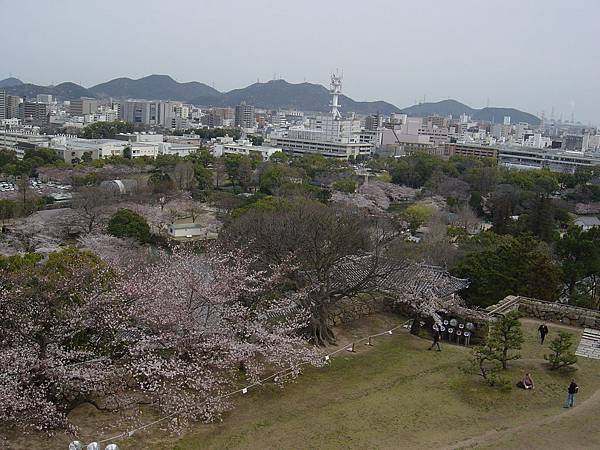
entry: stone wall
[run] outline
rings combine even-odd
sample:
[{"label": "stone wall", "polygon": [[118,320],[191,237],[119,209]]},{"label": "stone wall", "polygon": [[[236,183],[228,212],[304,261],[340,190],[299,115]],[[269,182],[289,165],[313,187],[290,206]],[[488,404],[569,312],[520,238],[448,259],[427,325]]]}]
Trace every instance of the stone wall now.
[{"label": "stone wall", "polygon": [[390,310],[389,299],[381,298],[372,298],[346,298],[340,301],[332,310],[329,315],[329,324],[332,326],[336,326],[342,324],[346,324],[369,315],[376,313]]},{"label": "stone wall", "polygon": [[488,308],[488,311],[495,311],[501,313],[507,312],[511,309],[516,309],[526,317],[538,319],[542,321],[560,323],[567,325],[600,329],[600,311],[592,310],[575,306],[560,303],[543,301],[519,296],[508,296],[496,305]]},{"label": "stone wall", "polygon": [[[390,297],[382,296],[380,297],[354,298],[346,298],[339,302],[329,315],[329,322],[330,326],[336,326],[349,323],[361,318],[377,313],[384,312],[392,312],[408,318],[414,317],[414,311],[405,303],[396,301]],[[487,317],[480,317],[481,314],[471,313],[465,309],[462,314],[450,314],[443,319],[450,319],[455,318],[461,323],[471,322],[476,326],[472,332],[471,343],[475,344],[481,341],[487,333],[488,325],[488,321]],[[434,321],[432,317],[422,317],[426,330],[431,331]]]}]

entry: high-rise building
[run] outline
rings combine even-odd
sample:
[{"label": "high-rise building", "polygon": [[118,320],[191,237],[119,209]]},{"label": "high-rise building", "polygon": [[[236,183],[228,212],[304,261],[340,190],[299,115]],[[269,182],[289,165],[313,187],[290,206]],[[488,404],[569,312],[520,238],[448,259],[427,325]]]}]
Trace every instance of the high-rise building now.
[{"label": "high-rise building", "polygon": [[563,149],[571,151],[584,151],[584,135],[578,135],[568,134],[563,137]]},{"label": "high-rise building", "polygon": [[235,107],[235,126],[243,128],[255,128],[256,123],[254,113],[254,106],[248,105],[244,102]]},{"label": "high-rise building", "polygon": [[51,104],[53,101],[53,96],[50,94],[37,94],[36,99],[37,102],[42,103]]},{"label": "high-rise building", "polygon": [[7,118],[6,109],[6,92],[4,89],[0,89],[0,120],[6,119]]},{"label": "high-rise building", "polygon": [[27,100],[20,104],[21,118],[23,122],[38,126],[43,126],[48,124],[48,113],[49,111],[48,104],[28,101]]},{"label": "high-rise building", "polygon": [[98,108],[98,101],[93,98],[82,97],[71,101],[70,106],[70,114],[73,116],[82,116],[92,114],[96,112]]},{"label": "high-rise building", "polygon": [[373,115],[367,116],[365,120],[365,129],[371,131],[376,131],[380,128],[382,127],[383,121],[383,117],[379,114],[375,114]]},{"label": "high-rise building", "polygon": [[19,106],[22,102],[22,98],[18,96],[6,95],[5,101],[6,115],[6,119],[19,118]]},{"label": "high-rise building", "polygon": [[160,102],[149,101],[145,100],[131,100],[129,101],[124,101],[121,105],[121,115],[122,119],[133,124],[154,125],[160,125]]}]

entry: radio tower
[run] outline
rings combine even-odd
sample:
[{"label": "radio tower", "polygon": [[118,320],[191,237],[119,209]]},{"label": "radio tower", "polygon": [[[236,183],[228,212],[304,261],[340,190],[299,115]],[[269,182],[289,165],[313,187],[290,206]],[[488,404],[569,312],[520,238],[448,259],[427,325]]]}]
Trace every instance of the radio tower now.
[{"label": "radio tower", "polygon": [[331,107],[331,114],[335,120],[341,120],[341,114],[338,108],[340,107],[339,102],[338,104],[339,95],[341,95],[342,80],[342,76],[338,74],[336,70],[336,73],[331,75],[330,92],[332,96]]}]

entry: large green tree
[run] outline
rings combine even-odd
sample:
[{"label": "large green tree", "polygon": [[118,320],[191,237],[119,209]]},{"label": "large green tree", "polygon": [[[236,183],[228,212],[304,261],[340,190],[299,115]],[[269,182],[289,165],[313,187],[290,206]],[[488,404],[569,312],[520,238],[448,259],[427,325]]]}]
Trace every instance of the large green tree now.
[{"label": "large green tree", "polygon": [[83,137],[87,139],[102,139],[113,138],[120,133],[130,133],[134,131],[134,125],[124,121],[113,121],[111,122],[97,122],[86,126],[83,131]]},{"label": "large green tree", "polygon": [[459,261],[453,272],[457,275],[469,279],[471,283],[468,289],[463,292],[464,297],[471,305],[486,306],[494,304],[508,295],[521,295],[549,301],[557,300],[561,290],[561,269],[554,261],[547,245],[529,236],[514,237],[509,235],[501,236],[487,232],[472,238],[468,245],[472,246],[471,250]]},{"label": "large green tree", "polygon": [[143,243],[148,241],[150,236],[150,228],[144,217],[133,211],[128,209],[119,209],[111,218],[108,225],[108,231],[111,235],[122,238],[125,237],[133,238]]},{"label": "large green tree", "polygon": [[[555,251],[559,260],[562,271],[562,277],[570,303],[582,303],[586,306],[598,306],[596,279],[600,279],[600,228],[593,228],[584,232],[580,227],[572,226],[556,243]],[[590,281],[584,284],[584,280]]]}]

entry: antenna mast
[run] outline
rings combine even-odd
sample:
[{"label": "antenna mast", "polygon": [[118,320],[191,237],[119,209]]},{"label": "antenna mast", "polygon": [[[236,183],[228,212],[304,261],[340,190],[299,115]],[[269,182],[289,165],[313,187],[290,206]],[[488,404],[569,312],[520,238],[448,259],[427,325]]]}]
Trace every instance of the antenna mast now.
[{"label": "antenna mast", "polygon": [[338,100],[339,100],[339,95],[341,95],[342,81],[342,76],[337,74],[337,70],[336,73],[331,75],[330,92],[332,96],[331,107],[331,114],[335,120],[341,120],[341,114],[338,108],[340,107]]}]

